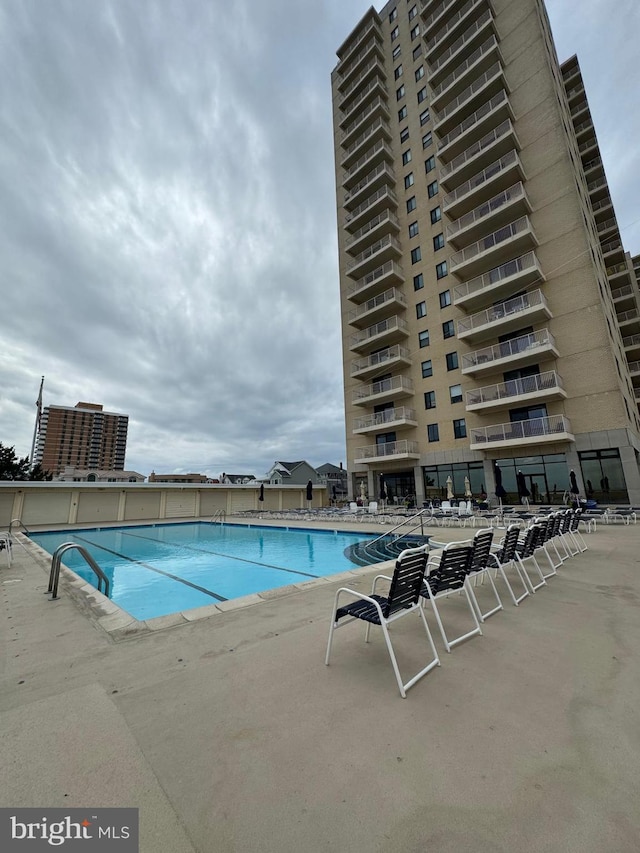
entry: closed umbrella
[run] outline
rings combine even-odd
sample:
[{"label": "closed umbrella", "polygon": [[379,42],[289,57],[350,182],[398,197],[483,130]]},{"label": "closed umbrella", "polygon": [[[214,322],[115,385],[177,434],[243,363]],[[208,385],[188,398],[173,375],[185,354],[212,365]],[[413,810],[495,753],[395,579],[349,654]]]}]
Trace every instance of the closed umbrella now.
[{"label": "closed umbrella", "polygon": [[570,474],[570,492],[576,495],[579,494],[579,488],[577,482],[575,471],[571,469]]},{"label": "closed umbrella", "polygon": [[306,487],[306,501],[311,502],[313,498],[313,485],[311,480],[309,480]]},{"label": "closed umbrella", "polygon": [[464,493],[466,498],[471,498],[472,496],[470,481],[468,476],[465,476],[464,481],[465,489],[465,493]]},{"label": "closed umbrella", "polygon": [[507,494],[502,484],[502,474],[500,469],[496,462],[494,462],[495,494],[499,501],[500,513],[502,513],[502,503],[503,499]]},{"label": "closed umbrella", "polygon": [[259,501],[263,502],[264,500],[264,484],[263,482],[260,486],[259,497]]},{"label": "closed umbrella", "polygon": [[528,506],[528,499],[530,496],[530,492],[527,487],[524,474],[520,471],[518,471],[517,478],[517,484],[519,499],[523,505]]},{"label": "closed umbrella", "polygon": [[446,480],[447,492],[447,499],[450,500],[454,498],[453,483],[451,476],[448,476]]},{"label": "closed umbrella", "polygon": [[384,507],[384,502],[386,501],[388,496],[386,488],[386,484],[383,475],[380,475],[380,499]]}]

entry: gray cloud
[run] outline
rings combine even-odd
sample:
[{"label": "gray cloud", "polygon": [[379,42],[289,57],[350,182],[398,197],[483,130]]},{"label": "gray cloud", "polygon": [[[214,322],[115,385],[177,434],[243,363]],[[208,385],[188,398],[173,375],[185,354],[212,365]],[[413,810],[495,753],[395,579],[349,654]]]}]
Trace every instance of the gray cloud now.
[{"label": "gray cloud", "polygon": [[[2,260],[4,343],[0,357],[0,440],[29,452],[39,377],[46,374],[44,404],[90,400],[131,415],[127,466],[142,471],[265,471],[276,458],[306,458],[314,464],[344,460],[344,440],[330,87],[335,48],[370,5],[366,2],[331,0],[316,4],[287,0],[224,3],[219,0],[118,0],[90,3],[85,0],[7,0],[0,10],[0,43],[4,93],[0,111],[0,256]],[[634,219],[639,165],[632,139],[639,120],[632,106],[637,90],[634,50],[623,15],[613,18],[604,0],[583,2],[579,19],[559,0],[549,0],[549,10],[562,57],[579,52],[621,225]],[[622,233],[628,248],[640,251],[638,225]],[[628,19],[639,17],[629,1]]]}]

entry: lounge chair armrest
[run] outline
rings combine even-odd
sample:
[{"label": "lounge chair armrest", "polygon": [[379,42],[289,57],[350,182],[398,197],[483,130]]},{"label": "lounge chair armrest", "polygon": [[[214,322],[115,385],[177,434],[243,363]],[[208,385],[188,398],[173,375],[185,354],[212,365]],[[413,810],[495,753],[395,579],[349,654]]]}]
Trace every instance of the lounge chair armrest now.
[{"label": "lounge chair armrest", "polygon": [[378,574],[373,580],[371,594],[373,595],[376,591],[376,585],[379,580],[385,580],[391,583],[392,577],[381,574]]}]

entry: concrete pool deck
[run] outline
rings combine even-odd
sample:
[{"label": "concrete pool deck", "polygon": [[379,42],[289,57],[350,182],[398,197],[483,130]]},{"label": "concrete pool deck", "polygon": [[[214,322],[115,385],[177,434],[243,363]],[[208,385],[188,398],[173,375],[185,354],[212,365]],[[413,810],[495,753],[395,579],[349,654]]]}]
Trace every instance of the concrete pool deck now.
[{"label": "concrete pool deck", "polygon": [[[0,552],[2,671],[0,678],[0,805],[44,807],[139,806],[142,853],[211,853],[348,851],[475,853],[522,850],[549,853],[636,853],[640,847],[640,681],[635,653],[640,645],[640,525],[602,526],[586,537],[590,550],[568,561],[547,586],[515,608],[511,604],[487,621],[483,633],[446,654],[433,630],[443,663],[400,699],[380,632],[365,646],[360,625],[337,632],[331,667],[323,666],[329,616],[335,589],[345,584],[367,593],[376,569],[357,570],[347,583],[335,579],[261,599],[258,603],[116,642],[64,587],[57,602],[48,601],[44,566],[16,546],[11,569]],[[427,645],[418,623],[406,618],[392,628],[401,669],[407,674],[420,666]],[[441,611],[448,625],[468,624],[461,597],[446,600]],[[436,538],[463,539],[474,531],[432,529]]]}]

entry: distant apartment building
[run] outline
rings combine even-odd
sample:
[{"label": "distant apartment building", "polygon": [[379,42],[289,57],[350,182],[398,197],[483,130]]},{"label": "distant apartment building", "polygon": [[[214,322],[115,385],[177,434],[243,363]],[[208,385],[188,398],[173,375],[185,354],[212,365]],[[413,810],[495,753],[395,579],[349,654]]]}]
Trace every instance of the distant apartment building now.
[{"label": "distant apartment building", "polygon": [[124,469],[128,426],[128,416],[120,413],[105,412],[100,404],[80,402],[74,407],[46,406],[41,414],[35,453],[35,463],[40,463],[43,469],[58,476],[68,467],[104,471]]},{"label": "distant apartment building", "polygon": [[197,473],[177,474],[158,474],[151,472],[148,479],[148,483],[183,484],[195,483],[202,484],[214,482],[206,475]]},{"label": "distant apartment building", "polygon": [[458,497],[464,494],[466,477],[474,494],[495,494],[495,477],[516,500],[519,471],[535,502],[559,502],[574,470],[582,494],[606,501],[640,503],[640,415],[640,335],[638,285],[632,259],[624,252],[576,57],[559,66],[543,0],[394,0],[378,11],[371,7],[341,45],[332,79],[349,492],[375,494],[381,476],[393,495],[415,495],[418,500],[444,496],[448,477]]}]

